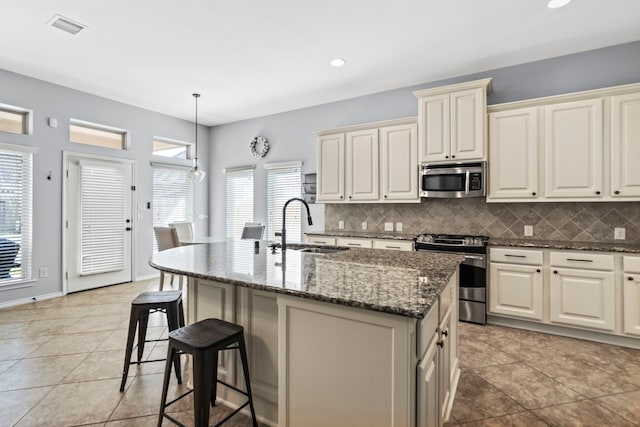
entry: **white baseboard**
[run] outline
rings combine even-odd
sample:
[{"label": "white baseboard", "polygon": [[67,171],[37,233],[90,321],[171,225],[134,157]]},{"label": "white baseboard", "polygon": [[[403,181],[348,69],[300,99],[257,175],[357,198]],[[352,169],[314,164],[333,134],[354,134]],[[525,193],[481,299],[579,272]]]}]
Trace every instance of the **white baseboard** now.
[{"label": "white baseboard", "polygon": [[134,279],[134,281],[141,281],[146,280],[157,279],[160,277],[159,273],[157,274],[152,274],[140,276],[136,276]]},{"label": "white baseboard", "polygon": [[22,305],[30,303],[59,297],[64,296],[64,293],[60,292],[55,292],[53,293],[45,294],[37,296],[0,303],[0,308],[3,308],[15,306]]}]

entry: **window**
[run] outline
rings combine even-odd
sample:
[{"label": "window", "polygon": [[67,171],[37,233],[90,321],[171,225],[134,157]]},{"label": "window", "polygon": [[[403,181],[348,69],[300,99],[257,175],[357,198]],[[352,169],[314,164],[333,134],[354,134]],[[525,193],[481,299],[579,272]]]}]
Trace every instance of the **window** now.
[{"label": "window", "polygon": [[153,155],[177,159],[191,159],[192,144],[185,142],[163,138],[155,137],[153,141]]},{"label": "window", "polygon": [[226,239],[238,240],[241,236],[245,222],[253,222],[254,200],[254,191],[253,168],[250,168],[241,168],[230,170],[225,170],[225,192],[226,202],[225,206],[226,212]]},{"label": "window", "polygon": [[[193,221],[194,217],[194,186],[192,170],[189,168],[153,163],[153,226],[167,226],[171,222]],[[157,252],[157,245],[154,235],[153,240],[153,251]]]},{"label": "window", "polygon": [[0,285],[31,280],[32,226],[32,179],[33,157],[31,152],[21,150],[22,147],[14,147],[0,143]]},{"label": "window", "polygon": [[127,148],[127,132],[124,130],[77,120],[71,119],[69,127],[70,141],[76,143],[105,147],[107,148],[123,150]]},{"label": "window", "polygon": [[[267,227],[267,240],[276,240],[275,232],[279,232],[282,228],[282,209],[286,201],[294,197],[301,197],[302,193],[301,162],[294,163],[264,165],[267,169],[267,212],[268,216]],[[301,202],[288,205],[286,215],[287,241],[294,242],[301,241]]]},{"label": "window", "polygon": [[0,104],[0,131],[21,134],[31,134],[31,121],[32,111],[4,104]]}]

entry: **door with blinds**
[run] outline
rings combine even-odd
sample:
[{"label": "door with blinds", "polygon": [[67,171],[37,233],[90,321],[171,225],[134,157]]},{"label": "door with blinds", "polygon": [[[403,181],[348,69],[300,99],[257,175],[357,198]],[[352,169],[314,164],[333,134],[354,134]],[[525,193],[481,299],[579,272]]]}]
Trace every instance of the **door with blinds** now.
[{"label": "door with blinds", "polygon": [[108,160],[70,156],[67,159],[67,171],[65,237],[67,292],[74,292],[114,284],[132,281],[132,163],[118,160]]}]

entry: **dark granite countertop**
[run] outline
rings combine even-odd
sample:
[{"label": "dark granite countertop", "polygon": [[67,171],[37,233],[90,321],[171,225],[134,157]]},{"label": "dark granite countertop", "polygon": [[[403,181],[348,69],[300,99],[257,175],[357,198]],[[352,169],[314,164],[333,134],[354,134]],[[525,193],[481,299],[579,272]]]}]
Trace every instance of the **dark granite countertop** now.
[{"label": "dark granite countertop", "polygon": [[416,236],[415,234],[404,233],[400,232],[364,232],[354,231],[336,230],[338,231],[330,230],[326,230],[321,232],[309,232],[304,234],[309,235],[339,237],[361,238],[376,239],[402,240],[413,241]]},{"label": "dark granite countertop", "polygon": [[282,253],[272,254],[264,241],[259,242],[259,249],[255,251],[253,241],[236,241],[178,247],[154,254],[149,262],[151,266],[163,271],[289,295],[420,319],[425,316],[453,275],[462,259],[460,255],[450,254],[353,248],[325,254],[304,253],[299,250],[310,245],[289,245],[283,260]]},{"label": "dark granite countertop", "polygon": [[524,239],[508,239],[490,238],[489,243],[490,246],[522,247],[527,248],[556,249],[591,251],[618,252],[623,253],[640,253],[640,245],[636,244],[620,243],[579,242],[569,241],[542,240]]}]

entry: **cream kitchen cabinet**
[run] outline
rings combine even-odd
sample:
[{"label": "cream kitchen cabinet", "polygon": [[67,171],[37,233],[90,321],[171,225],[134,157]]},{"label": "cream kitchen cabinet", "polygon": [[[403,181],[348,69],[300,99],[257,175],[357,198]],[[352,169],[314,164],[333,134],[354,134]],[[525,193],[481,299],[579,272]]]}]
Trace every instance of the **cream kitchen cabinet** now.
[{"label": "cream kitchen cabinet", "polygon": [[623,259],[623,309],[624,313],[623,320],[624,327],[623,329],[624,333],[636,336],[640,336],[640,257],[625,256]]},{"label": "cream kitchen cabinet", "polygon": [[560,323],[614,332],[616,316],[614,269],[614,260],[612,255],[588,254],[577,252],[550,252],[550,321],[556,323]]},{"label": "cream kitchen cabinet", "polygon": [[534,107],[497,112],[489,114],[489,190],[488,199],[500,200],[505,199],[536,199],[539,193],[538,186],[538,178],[540,165],[538,161],[538,109]]},{"label": "cream kitchen cabinet", "polygon": [[332,203],[396,203],[400,202],[419,203],[418,186],[417,127],[415,118],[407,118],[320,132],[318,138],[317,201]]},{"label": "cream kitchen cabinet", "polygon": [[375,249],[402,250],[400,251],[413,251],[413,242],[411,241],[396,240],[388,239],[374,239],[372,242],[372,247]]},{"label": "cream kitchen cabinet", "polygon": [[640,159],[640,92],[611,97],[611,194],[614,199],[624,199],[630,197],[640,197],[640,169],[639,165]]},{"label": "cream kitchen cabinet", "polygon": [[496,248],[490,248],[490,259],[489,313],[505,315],[541,321],[543,320],[543,251],[533,250]]},{"label": "cream kitchen cabinet", "polygon": [[326,246],[335,246],[336,244],[336,238],[334,237],[322,236],[311,235],[307,235],[306,240],[307,244]]},{"label": "cream kitchen cabinet", "polygon": [[460,84],[417,91],[413,93],[418,99],[419,121],[419,161],[432,163],[437,162],[453,162],[469,160],[484,160],[486,156],[486,96],[491,92],[491,79],[484,79]]},{"label": "cream kitchen cabinet", "polygon": [[345,195],[345,137],[343,133],[331,135],[323,135],[318,138],[317,149],[317,193],[316,200],[326,202],[337,202],[344,201]]},{"label": "cream kitchen cabinet", "polygon": [[354,247],[363,248],[367,248],[371,249],[373,247],[373,243],[371,239],[359,238],[354,238],[338,237],[336,240],[336,246]]}]

